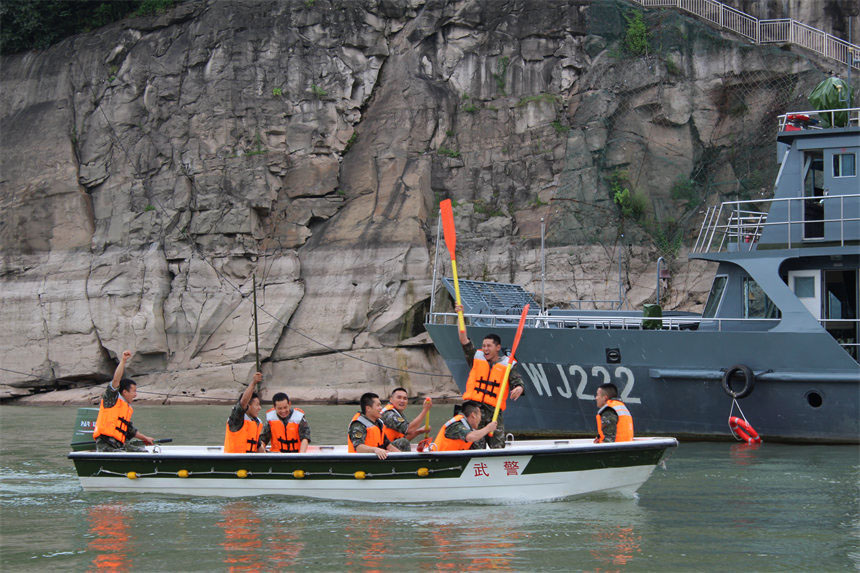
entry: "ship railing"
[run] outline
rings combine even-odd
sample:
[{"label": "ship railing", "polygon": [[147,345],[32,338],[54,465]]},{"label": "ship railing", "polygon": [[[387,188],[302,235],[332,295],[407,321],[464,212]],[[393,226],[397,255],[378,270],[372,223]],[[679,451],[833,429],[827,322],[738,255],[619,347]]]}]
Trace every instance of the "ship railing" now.
[{"label": "ship railing", "polygon": [[[745,330],[750,331],[766,331],[778,324],[781,319],[751,318],[704,318],[697,316],[673,317],[669,316],[657,317],[646,317],[638,314],[633,316],[569,315],[540,314],[527,316],[525,322],[527,328],[642,330],[663,330],[686,331],[690,330],[725,331]],[[517,326],[520,316],[516,314],[464,314],[467,325],[488,328]],[[457,314],[436,312],[427,315],[427,323],[437,325],[457,325]]]},{"label": "ship railing", "polygon": [[572,300],[567,302],[571,309],[582,310],[584,305],[590,305],[596,308],[600,305],[606,305],[610,306],[610,310],[621,310],[624,301],[616,299],[608,299],[604,300],[600,299],[595,299],[591,300]]},{"label": "ship railing", "polygon": [[850,356],[856,360],[860,361],[860,343],[858,343],[857,335],[860,330],[860,319],[844,318],[823,318],[818,321],[836,340]]},{"label": "ship railing", "polygon": [[[846,224],[860,221],[859,216],[846,216],[846,203],[850,208],[848,212],[857,213],[856,204],[860,199],[860,194],[784,198],[763,200],[750,200],[726,202],[706,209],[698,237],[692,249],[692,253],[724,252],[728,251],[747,252],[754,250],[767,227],[784,229],[784,233],[775,234],[769,241],[783,241],[787,248],[797,247],[801,242],[806,246],[826,237],[806,237],[805,226],[798,235],[804,239],[793,238],[793,230],[800,226],[815,224],[824,229],[826,224],[834,224],[827,237],[828,242],[838,242],[844,248],[846,241]],[[836,216],[811,219],[798,218],[792,220],[792,213],[806,213],[805,202],[814,202],[819,213],[832,212]],[[768,211],[773,212],[773,206],[779,204],[785,205],[786,220],[768,221],[767,212],[760,210],[764,206],[769,206]],[[838,236],[833,234],[838,231]]]},{"label": "ship railing", "polygon": [[759,19],[716,0],[632,0],[645,8],[673,8],[693,14],[721,28],[738,34],[757,44],[779,43],[784,44],[794,44],[854,68],[860,68],[860,47],[820,30],[793,19]]},{"label": "ship railing", "polygon": [[777,116],[778,131],[816,129],[822,129],[821,120],[824,119],[832,126],[837,123],[844,124],[837,127],[856,127],[860,126],[860,108],[855,107],[853,108],[832,109],[824,110],[793,111]]}]

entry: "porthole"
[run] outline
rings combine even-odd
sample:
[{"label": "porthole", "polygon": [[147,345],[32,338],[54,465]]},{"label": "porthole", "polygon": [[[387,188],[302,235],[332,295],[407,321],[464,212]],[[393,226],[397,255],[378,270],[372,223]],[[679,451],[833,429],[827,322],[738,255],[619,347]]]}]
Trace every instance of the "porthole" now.
[{"label": "porthole", "polygon": [[808,391],[805,396],[808,404],[813,408],[818,408],[822,406],[823,402],[823,397],[819,392],[815,391]]}]

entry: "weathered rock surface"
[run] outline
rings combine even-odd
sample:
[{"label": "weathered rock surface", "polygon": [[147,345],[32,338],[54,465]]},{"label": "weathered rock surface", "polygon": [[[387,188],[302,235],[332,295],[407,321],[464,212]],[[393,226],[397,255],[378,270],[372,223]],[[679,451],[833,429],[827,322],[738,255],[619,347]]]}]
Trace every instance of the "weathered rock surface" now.
[{"label": "weathered rock surface", "polygon": [[[672,12],[650,17],[652,54],[627,56],[621,46],[628,6],[611,1],[378,0],[354,1],[193,0],[157,17],[131,19],[35,53],[3,58],[0,97],[0,298],[0,399],[51,389],[72,389],[23,398],[28,401],[93,400],[126,347],[136,352],[128,372],[139,381],[140,398],[161,401],[213,400],[235,398],[254,372],[253,283],[257,282],[259,350],[265,376],[264,397],[284,388],[297,400],[344,401],[403,385],[417,394],[453,394],[453,385],[421,326],[430,301],[438,200],[455,199],[460,277],[519,282],[538,292],[540,287],[539,230],[545,218],[549,242],[546,293],[550,302],[619,298],[618,257],[623,255],[620,293],[633,308],[655,298],[655,259],[662,254],[672,259],[673,276],[663,302],[668,308],[694,308],[704,302],[711,280],[704,266],[680,264],[702,206],[726,196],[763,196],[770,188],[775,115],[795,103],[803,109],[805,95],[823,74],[798,54],[746,45]],[[639,218],[623,217],[613,199],[619,185],[645,195],[647,209]]]}]

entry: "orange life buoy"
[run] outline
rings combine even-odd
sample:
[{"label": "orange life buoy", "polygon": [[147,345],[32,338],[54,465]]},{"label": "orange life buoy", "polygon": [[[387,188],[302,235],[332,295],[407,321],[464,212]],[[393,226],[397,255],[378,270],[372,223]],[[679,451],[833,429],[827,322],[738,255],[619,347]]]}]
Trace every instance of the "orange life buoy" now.
[{"label": "orange life buoy", "polygon": [[761,443],[761,438],[748,422],[738,417],[733,416],[729,418],[729,424],[732,431],[745,442],[752,444],[757,443]]}]

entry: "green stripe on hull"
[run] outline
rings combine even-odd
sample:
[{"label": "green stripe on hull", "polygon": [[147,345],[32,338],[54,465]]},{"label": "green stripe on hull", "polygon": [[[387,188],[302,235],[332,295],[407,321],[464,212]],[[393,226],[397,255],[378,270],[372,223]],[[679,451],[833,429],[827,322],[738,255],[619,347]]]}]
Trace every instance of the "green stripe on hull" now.
[{"label": "green stripe on hull", "polygon": [[657,465],[666,448],[629,450],[614,452],[599,451],[589,452],[580,452],[576,454],[561,452],[549,452],[534,456],[524,470],[522,475],[531,474],[579,471],[610,468],[619,468],[646,465]]},{"label": "green stripe on hull", "polygon": [[[189,472],[189,479],[223,478],[232,476],[238,478],[236,471],[245,470],[248,478],[277,480],[294,479],[328,480],[354,476],[355,472],[365,472],[368,479],[415,479],[420,469],[425,468],[429,471],[425,479],[461,477],[470,459],[459,457],[454,459],[431,459],[396,461],[360,460],[353,462],[308,461],[300,460],[275,463],[271,461],[222,460],[178,460],[164,459],[160,460],[142,459],[74,459],[78,475],[83,477],[116,475],[120,477],[134,471],[138,477],[176,477],[181,469]],[[293,477],[293,471],[304,471],[304,478]]]}]

